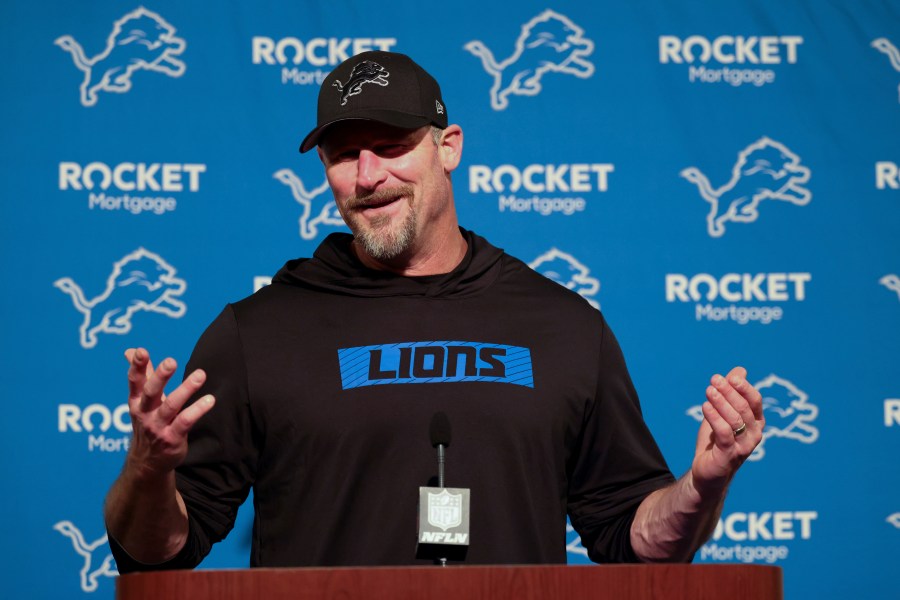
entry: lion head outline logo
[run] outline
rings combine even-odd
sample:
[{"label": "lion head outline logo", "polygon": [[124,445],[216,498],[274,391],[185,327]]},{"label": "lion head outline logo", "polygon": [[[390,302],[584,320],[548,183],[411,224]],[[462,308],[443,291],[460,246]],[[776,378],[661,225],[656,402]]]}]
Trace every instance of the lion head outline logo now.
[{"label": "lion head outline logo", "polygon": [[176,29],[158,14],[141,6],[115,22],[104,50],[92,58],[87,58],[81,45],[71,36],[67,35],[57,38],[54,43],[70,53],[76,67],[86,74],[80,88],[82,104],[87,107],[97,104],[99,91],[125,93],[132,88],[132,74],[139,70],[144,70],[162,73],[171,77],[180,77],[185,72],[186,64],[178,58],[187,46],[185,40],[175,36]]},{"label": "lion head outline logo", "polygon": [[390,84],[387,78],[390,74],[382,65],[370,60],[364,60],[354,65],[348,80],[346,84],[342,84],[340,80],[334,81],[332,85],[340,92],[341,106],[346,105],[349,98],[361,94],[363,85],[369,83],[373,83],[383,87]]},{"label": "lion head outline logo", "polygon": [[590,270],[573,256],[554,247],[530,262],[528,266],[542,275],[577,293],[587,300],[595,308],[600,309],[600,305],[594,297],[600,289],[600,282],[597,278],[590,276]]},{"label": "lion head outline logo", "polygon": [[504,110],[509,105],[509,95],[536,96],[542,89],[541,79],[546,73],[551,72],[573,75],[582,79],[589,78],[595,71],[594,65],[585,58],[594,51],[594,42],[584,36],[584,30],[564,15],[548,9],[538,15],[522,26],[513,54],[501,62],[497,62],[492,51],[479,40],[470,41],[464,45],[464,49],[481,59],[484,70],[495,79],[490,91],[491,105],[494,110]]},{"label": "lion head outline logo", "polygon": [[124,335],[131,331],[132,325],[131,316],[140,311],[145,311],[163,314],[172,318],[181,318],[188,308],[180,298],[187,288],[185,280],[177,277],[175,268],[158,255],[141,247],[115,263],[103,292],[91,300],[86,299],[80,286],[68,277],[56,280],[53,285],[70,296],[75,308],[85,316],[80,329],[80,344],[86,349],[93,348],[98,342],[97,333],[103,333]]},{"label": "lion head outline logo", "polygon": [[695,167],[689,167],[681,171],[680,176],[697,186],[701,197],[711,205],[707,218],[708,234],[713,237],[721,237],[725,232],[725,222],[747,223],[756,221],[759,215],[758,208],[762,200],[771,199],[785,201],[801,207],[808,204],[812,197],[811,191],[804,186],[810,179],[810,169],[802,165],[800,157],[781,143],[764,136],[740,152],[732,170],[732,176],[729,182],[717,189],[713,189],[707,177]]},{"label": "lion head outline logo", "polygon": [[324,225],[338,227],[346,225],[332,196],[324,193],[329,189],[327,180],[317,187],[311,190],[307,190],[302,181],[291,169],[284,168],[275,172],[273,177],[291,190],[291,194],[302,209],[299,219],[299,233],[301,238],[305,240],[315,239],[319,233],[319,226]]},{"label": "lion head outline logo", "polygon": [[119,575],[112,555],[109,550],[107,534],[91,542],[87,542],[81,530],[68,520],[64,520],[56,523],[52,528],[70,540],[74,550],[84,560],[79,573],[81,588],[83,592],[93,592],[98,589],[100,576],[115,577]]}]

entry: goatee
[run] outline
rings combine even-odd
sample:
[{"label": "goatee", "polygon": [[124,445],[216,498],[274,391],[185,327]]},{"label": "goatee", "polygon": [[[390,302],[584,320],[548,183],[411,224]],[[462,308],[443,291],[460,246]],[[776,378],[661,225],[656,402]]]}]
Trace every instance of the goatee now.
[{"label": "goatee", "polygon": [[[377,260],[389,260],[401,255],[411,247],[417,230],[417,218],[414,200],[414,191],[412,186],[404,185],[390,188],[383,188],[364,196],[353,196],[346,201],[346,209],[349,219],[348,224],[353,232],[355,240],[362,248],[367,255]],[[368,221],[353,212],[357,209],[381,204],[403,197],[409,204],[409,210],[400,222],[395,222],[396,218],[387,215],[374,218]]]}]

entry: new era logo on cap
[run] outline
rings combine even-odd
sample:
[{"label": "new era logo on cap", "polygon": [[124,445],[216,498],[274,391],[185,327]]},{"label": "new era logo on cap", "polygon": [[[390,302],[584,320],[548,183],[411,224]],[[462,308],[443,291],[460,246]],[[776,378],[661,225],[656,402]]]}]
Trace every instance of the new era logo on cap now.
[{"label": "new era logo on cap", "polygon": [[406,55],[382,51],[370,51],[354,56],[337,66],[324,81],[319,92],[317,125],[302,142],[299,152],[305,152],[317,145],[327,128],[336,122],[353,119],[371,120],[406,129],[415,129],[430,124],[443,128],[447,127],[448,120],[439,85],[434,78]]}]

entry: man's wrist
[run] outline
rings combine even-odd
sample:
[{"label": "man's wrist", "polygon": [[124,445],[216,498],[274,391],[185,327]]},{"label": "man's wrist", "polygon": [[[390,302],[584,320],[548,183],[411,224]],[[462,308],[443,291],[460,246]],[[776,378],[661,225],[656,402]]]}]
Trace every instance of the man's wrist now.
[{"label": "man's wrist", "polygon": [[174,470],[160,470],[149,466],[147,462],[136,458],[129,453],[126,458],[121,477],[128,486],[136,490],[146,493],[158,492],[174,488],[175,480]]},{"label": "man's wrist", "polygon": [[727,492],[731,479],[730,477],[720,482],[715,483],[699,481],[694,475],[693,470],[689,470],[684,479],[684,492],[689,500],[699,509],[717,505],[723,500]]}]

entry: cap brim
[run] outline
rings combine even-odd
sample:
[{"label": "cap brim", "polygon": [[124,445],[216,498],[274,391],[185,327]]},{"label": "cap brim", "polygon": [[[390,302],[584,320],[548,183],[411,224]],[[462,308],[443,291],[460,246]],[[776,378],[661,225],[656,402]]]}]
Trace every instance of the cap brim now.
[{"label": "cap brim", "polygon": [[299,148],[299,153],[304,153],[318,145],[327,128],[336,123],[351,120],[362,120],[378,122],[405,129],[416,129],[432,123],[431,119],[427,116],[410,114],[387,110],[369,110],[362,110],[355,114],[345,114],[341,118],[332,120],[312,130],[304,139]]}]

